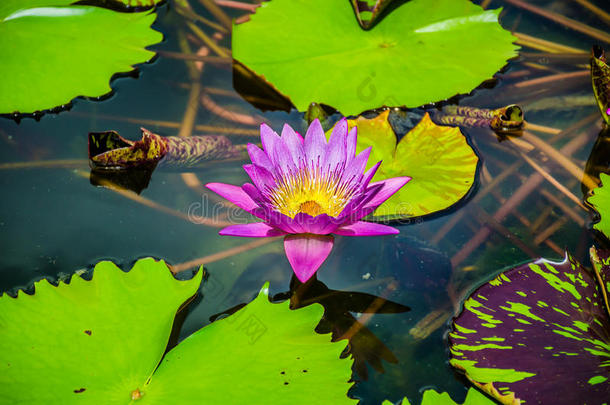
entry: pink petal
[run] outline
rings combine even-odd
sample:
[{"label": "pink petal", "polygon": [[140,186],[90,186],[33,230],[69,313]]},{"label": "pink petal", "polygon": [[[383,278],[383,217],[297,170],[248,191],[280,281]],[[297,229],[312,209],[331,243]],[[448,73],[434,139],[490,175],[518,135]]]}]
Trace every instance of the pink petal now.
[{"label": "pink petal", "polygon": [[267,224],[262,222],[257,222],[259,223],[241,224],[228,226],[220,231],[219,235],[227,236],[248,237],[271,237],[285,235],[285,232],[282,231]]},{"label": "pink petal", "polygon": [[365,169],[371,151],[371,147],[368,147],[355,157],[351,161],[344,171],[343,175],[343,179],[356,179],[360,180],[363,173]]},{"label": "pink petal", "polygon": [[349,225],[338,228],[333,232],[338,235],[349,236],[373,236],[394,234],[398,234],[400,230],[386,225],[374,223],[360,221]]},{"label": "pink petal", "polygon": [[262,191],[275,187],[275,180],[272,173],[263,167],[252,164],[244,165],[243,164],[243,168],[249,176],[257,188]]},{"label": "pink petal", "polygon": [[281,138],[284,142],[288,148],[291,154],[293,161],[298,165],[300,161],[304,158],[304,150],[303,143],[304,141],[302,137],[297,133],[286,123],[283,128]]},{"label": "pink petal", "polygon": [[333,245],[334,238],[330,235],[325,236],[319,235],[299,234],[301,235],[287,235],[284,239],[284,245],[286,254],[296,276],[303,283],[310,279],[329,255]]},{"label": "pink petal", "polygon": [[326,150],[326,138],[321,125],[318,119],[315,119],[310,125],[306,133],[304,141],[304,148],[307,160],[316,164],[323,158]]},{"label": "pink petal", "polygon": [[322,235],[327,235],[334,232],[337,227],[343,223],[337,220],[337,219],[326,214],[321,214],[314,217],[308,214],[300,212],[293,218],[293,226],[295,225],[299,226],[303,233],[308,233]]},{"label": "pink petal", "polygon": [[327,168],[328,167],[332,170],[339,164],[346,164],[346,147],[347,125],[347,121],[343,119],[337,123],[330,137],[325,156],[323,167]]},{"label": "pink petal", "polygon": [[346,152],[347,160],[348,162],[352,160],[355,156],[356,149],[357,143],[357,127],[353,127],[349,132],[346,141]]},{"label": "pink petal", "polygon": [[262,123],[260,127],[261,140],[264,150],[271,159],[273,159],[276,147],[276,144],[280,142],[280,138],[278,134],[274,131],[266,124]]},{"label": "pink petal", "polygon": [[377,162],[377,163],[364,173],[363,177],[361,181],[364,187],[368,187],[369,182],[371,181],[380,165],[381,165],[382,161]]},{"label": "pink petal", "polygon": [[251,143],[247,144],[247,150],[250,158],[253,164],[259,166],[263,167],[269,171],[273,173],[273,165],[270,160],[266,153],[257,146]]},{"label": "pink petal", "polygon": [[366,207],[376,207],[380,205],[393,195],[397,191],[411,180],[411,177],[397,177],[369,184],[369,188],[378,185],[382,185],[381,189],[377,193],[366,205]]},{"label": "pink petal", "polygon": [[209,183],[205,185],[208,188],[239,207],[249,212],[253,210],[258,207],[258,204],[240,187],[228,184],[220,183]]}]

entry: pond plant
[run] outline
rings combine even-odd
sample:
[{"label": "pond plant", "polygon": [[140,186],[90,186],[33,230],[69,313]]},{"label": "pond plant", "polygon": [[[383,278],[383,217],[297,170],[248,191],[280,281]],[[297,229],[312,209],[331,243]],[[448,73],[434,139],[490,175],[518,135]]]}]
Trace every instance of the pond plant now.
[{"label": "pond plant", "polygon": [[176,312],[196,295],[204,272],[200,269],[191,280],[177,281],[164,263],[149,258],[138,260],[130,271],[124,272],[109,261],[96,264],[89,281],[79,274],[73,275],[67,283],[60,281],[56,287],[44,279],[36,283],[32,295],[19,290],[14,297],[2,294],[0,301],[0,404],[30,403],[35,404],[112,404],[223,403],[230,395],[238,404],[260,398],[273,403],[293,403],[303,397],[339,403],[355,403],[345,395],[349,387],[351,360],[338,358],[346,343],[330,343],[330,335],[315,334],[314,329],[323,313],[319,304],[293,311],[288,308],[289,303],[271,304],[268,298],[268,284],[262,288],[257,298],[237,312],[198,331],[165,353]]},{"label": "pond plant", "polygon": [[[44,279],[0,295],[0,404],[70,404],[331,403],[457,405],[489,405],[610,403],[610,165],[607,155],[610,108],[610,73],[603,47],[595,45],[591,53],[517,32],[521,14],[509,31],[500,24],[502,8],[487,10],[488,1],[450,0],[271,0],[267,1],[185,0],[138,0],[2,0],[0,12],[0,115],[17,120],[70,109],[75,98],[105,99],[113,95],[112,79],[137,73],[136,67],[156,57],[184,61],[186,70],[175,75],[175,65],[154,78],[190,95],[180,122],[124,117],[112,110],[104,119],[146,126],[139,141],[100,126],[97,110],[61,113],[91,118],[74,147],[82,152],[87,131],[90,181],[150,208],[214,229],[203,243],[193,242],[192,252],[234,243],[215,234],[259,239],[174,266],[147,256],[125,272],[109,260],[98,262],[91,271],[82,270],[54,282]],[[572,153],[588,144],[588,135],[601,121],[597,113],[562,130],[524,121],[533,100],[547,105],[599,107],[604,125],[584,171]],[[166,166],[180,175],[161,174],[156,185],[172,190],[175,178],[215,204],[213,214],[191,215],[139,195],[150,184],[152,171]],[[77,231],[83,238],[95,233],[96,247],[122,243],[141,229],[130,222],[124,238],[115,211],[103,218],[110,228]],[[501,3],[535,13],[609,44],[610,35],[520,0],[506,0]],[[269,244],[270,264],[242,283],[236,256],[250,251],[242,260],[250,264],[264,245],[281,238],[284,248]],[[189,238],[153,216],[146,216],[144,231],[172,250],[171,240]],[[538,86],[585,78],[592,81],[584,97],[556,99],[557,90]],[[450,364],[421,364],[414,351],[447,350]],[[475,235],[452,240],[453,247],[438,242],[462,221]],[[148,99],[162,99],[164,111],[174,107],[162,94],[144,93],[127,109],[144,108]],[[436,380],[414,387],[395,370],[407,370]],[[545,195],[546,206],[531,204],[525,216],[516,210],[520,203],[533,194]],[[256,89],[249,95],[216,86],[229,71],[235,86]],[[81,158],[74,167],[53,160],[50,167],[71,168],[75,178],[87,177]],[[546,260],[538,249],[541,244],[564,256],[563,261]],[[206,171],[203,184],[194,173],[214,164],[227,170],[228,181],[221,172]],[[243,112],[260,105],[293,111],[264,114]],[[569,253],[548,238],[558,230],[572,248]],[[608,23],[607,13],[585,0],[577,2]],[[5,132],[0,121],[0,140],[13,154],[14,136]],[[68,151],[73,146],[62,137],[74,130],[68,125],[60,131],[60,147]],[[229,280],[239,280],[218,286],[224,301],[212,295],[213,280]],[[232,204],[250,216],[245,223],[232,217]],[[241,162],[249,157],[243,168],[252,183],[238,185]],[[568,179],[551,174],[550,161],[570,174]],[[239,297],[234,291],[262,286],[258,293]],[[205,126],[197,124],[199,105],[207,109]],[[378,237],[358,245],[343,236]],[[269,280],[289,290],[271,295]],[[520,183],[506,187],[501,182],[514,174]],[[524,161],[535,172],[527,177],[519,171]],[[109,190],[97,189],[88,209]],[[516,54],[521,45],[543,53]],[[510,266],[489,280],[489,269]],[[583,199],[570,191],[582,182]],[[496,250],[494,237],[511,241]],[[560,196],[540,188],[546,180]],[[40,128],[37,121],[26,119],[25,128]],[[230,258],[209,272],[202,267]],[[592,231],[581,215],[592,213]],[[217,315],[192,317],[195,311],[208,311]],[[211,96],[234,100],[218,105]],[[224,73],[208,76],[211,65]],[[579,70],[588,57],[591,71]],[[282,122],[281,136],[271,128]],[[492,203],[479,204],[485,196],[493,197]],[[484,210],[499,204],[493,216]],[[184,195],[171,195],[179,206]],[[502,224],[509,212],[515,221]],[[168,20],[176,31],[164,31]],[[531,131],[553,136],[541,139]],[[10,202],[12,188],[2,198]],[[163,50],[175,45],[181,52]]]},{"label": "pond plant", "polygon": [[357,127],[348,130],[347,120],[341,119],[335,127],[327,143],[320,121],[314,120],[303,137],[286,124],[283,128],[281,137],[265,124],[261,126],[262,150],[253,144],[247,145],[252,164],[243,166],[253,183],[246,183],[241,187],[218,183],[207,183],[207,187],[264,221],[248,224],[231,225],[220,231],[220,235],[247,237],[264,237],[283,236],[286,255],[298,279],[304,283],[314,274],[330,254],[334,240],[332,234],[347,236],[374,236],[396,234],[399,230],[386,225],[361,221],[412,179],[408,176],[397,177],[370,183],[382,162],[378,162],[365,172],[371,150],[370,146],[356,155]]}]

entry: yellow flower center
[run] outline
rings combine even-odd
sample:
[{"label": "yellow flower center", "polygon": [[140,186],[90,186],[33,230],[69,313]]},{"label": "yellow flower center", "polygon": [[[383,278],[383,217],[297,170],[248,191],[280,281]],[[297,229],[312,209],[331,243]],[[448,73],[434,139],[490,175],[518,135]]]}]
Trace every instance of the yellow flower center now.
[{"label": "yellow flower center", "polygon": [[315,217],[322,214],[326,214],[334,217],[338,216],[354,194],[355,190],[354,185],[348,182],[341,181],[341,174],[333,173],[321,173],[320,169],[301,168],[299,171],[276,180],[276,186],[269,193],[270,201],[278,211],[292,218],[299,213],[305,213]]},{"label": "yellow flower center", "polygon": [[300,204],[299,209],[300,212],[303,212],[315,217],[316,216],[322,214],[322,209],[321,205],[314,201],[310,200]]}]

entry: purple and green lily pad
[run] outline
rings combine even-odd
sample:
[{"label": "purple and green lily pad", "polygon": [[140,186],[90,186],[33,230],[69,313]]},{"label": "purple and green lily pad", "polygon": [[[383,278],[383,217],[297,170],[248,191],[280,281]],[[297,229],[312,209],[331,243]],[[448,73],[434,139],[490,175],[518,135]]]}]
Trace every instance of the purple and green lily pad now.
[{"label": "purple and green lily pad", "polygon": [[610,176],[604,173],[600,173],[601,186],[592,191],[592,195],[588,198],[588,202],[596,209],[600,216],[600,219],[593,227],[604,234],[610,239]]},{"label": "purple and green lily pad", "polygon": [[608,252],[598,252],[593,257],[601,258],[596,266],[599,276],[584,267],[569,255],[560,263],[542,259],[505,271],[473,292],[465,302],[462,313],[455,319],[449,336],[451,347],[451,364],[464,372],[473,383],[503,404],[524,404],[552,403],[557,405],[582,403],[585,398],[588,405],[602,405],[610,400],[610,319],[604,298],[606,291],[600,281],[607,280],[610,273]]}]

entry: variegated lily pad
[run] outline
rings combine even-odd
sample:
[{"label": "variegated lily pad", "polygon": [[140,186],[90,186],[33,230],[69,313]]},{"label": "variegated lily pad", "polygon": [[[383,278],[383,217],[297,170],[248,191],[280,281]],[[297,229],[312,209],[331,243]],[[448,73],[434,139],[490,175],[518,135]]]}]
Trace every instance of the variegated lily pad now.
[{"label": "variegated lily pad", "polygon": [[383,161],[372,181],[377,181],[400,176],[410,176],[412,180],[378,208],[373,215],[373,219],[384,220],[395,220],[426,215],[447,209],[465,196],[474,183],[478,161],[478,157],[458,128],[435,125],[427,113],[419,123],[398,142],[395,134],[388,120],[389,110],[385,110],[372,120],[361,117],[348,121],[349,128],[358,126],[358,137],[357,152],[372,146],[367,169],[380,161]]},{"label": "variegated lily pad", "polygon": [[598,282],[602,279],[608,280],[610,269],[607,252],[598,255],[604,259],[597,266],[600,278],[569,256],[561,264],[542,259],[507,271],[480,287],[465,301],[463,311],[454,321],[450,335],[452,365],[464,371],[470,380],[504,404],[528,404],[547,403],[572,405],[586,402],[590,405],[607,403],[610,398],[610,320],[604,300],[605,291]]}]

